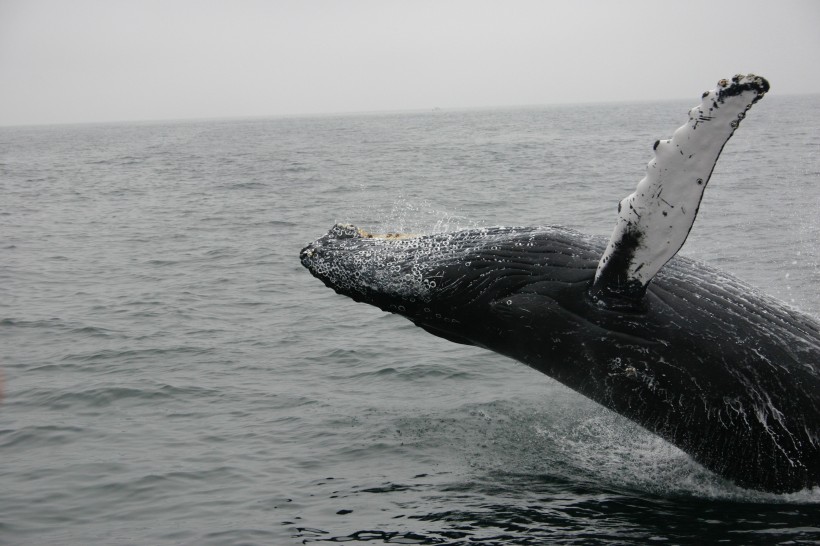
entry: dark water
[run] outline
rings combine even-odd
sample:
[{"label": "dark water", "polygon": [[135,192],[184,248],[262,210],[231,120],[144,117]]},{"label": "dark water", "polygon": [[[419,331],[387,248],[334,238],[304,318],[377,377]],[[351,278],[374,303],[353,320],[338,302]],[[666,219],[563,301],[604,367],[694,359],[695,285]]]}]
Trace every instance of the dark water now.
[{"label": "dark water", "polygon": [[[633,190],[651,156],[651,144],[684,123],[691,102],[281,119],[0,129],[0,341],[5,397],[0,408],[0,544],[287,544],[338,542],[381,544],[806,543],[820,541],[820,490],[777,496],[739,489],[704,470],[675,448],[522,365],[491,353],[434,338],[402,319],[335,295],[300,267],[298,250],[340,220],[377,230],[427,232],[485,225],[563,224],[588,232],[609,235],[618,201]],[[813,315],[820,315],[820,97],[781,97],[774,94],[755,107],[723,153],[684,253],[722,268]]]}]

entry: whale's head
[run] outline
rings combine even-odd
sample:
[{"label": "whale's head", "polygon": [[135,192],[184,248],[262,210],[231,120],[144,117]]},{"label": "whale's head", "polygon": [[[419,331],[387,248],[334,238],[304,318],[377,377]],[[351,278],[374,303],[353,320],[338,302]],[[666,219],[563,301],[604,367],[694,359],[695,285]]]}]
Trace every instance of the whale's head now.
[{"label": "whale's head", "polygon": [[337,224],[325,235],[303,249],[300,255],[302,263],[310,272],[338,293],[403,316],[429,331],[451,340],[480,344],[473,335],[477,324],[481,329],[497,321],[498,312],[508,307],[509,298],[522,293],[538,294],[543,298],[556,297],[567,287],[583,287],[591,282],[603,244],[571,230],[553,227],[527,228],[485,228],[428,235],[387,234],[375,235],[349,224]]},{"label": "whale's head", "polygon": [[403,314],[411,318],[433,300],[441,276],[436,270],[445,264],[447,255],[458,247],[450,248],[450,239],[447,235],[425,236],[391,233],[376,235],[350,224],[336,224],[323,236],[303,249],[300,254],[301,262],[312,274],[338,293],[375,306],[387,311]]}]

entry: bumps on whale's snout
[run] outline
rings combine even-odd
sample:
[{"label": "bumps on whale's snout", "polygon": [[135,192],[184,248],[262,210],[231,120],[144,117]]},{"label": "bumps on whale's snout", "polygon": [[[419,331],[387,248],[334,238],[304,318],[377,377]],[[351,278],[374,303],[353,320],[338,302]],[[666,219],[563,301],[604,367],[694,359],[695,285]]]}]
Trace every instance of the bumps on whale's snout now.
[{"label": "bumps on whale's snout", "polygon": [[303,248],[300,253],[300,258],[304,266],[310,268],[312,260],[321,254],[321,250],[325,247],[332,247],[337,241],[371,238],[372,236],[365,231],[351,224],[336,223],[328,232],[317,240]]},{"label": "bumps on whale's snout", "polygon": [[336,223],[329,231],[326,237],[329,239],[344,239],[365,238],[369,238],[370,234],[356,227],[355,225],[351,224]]}]

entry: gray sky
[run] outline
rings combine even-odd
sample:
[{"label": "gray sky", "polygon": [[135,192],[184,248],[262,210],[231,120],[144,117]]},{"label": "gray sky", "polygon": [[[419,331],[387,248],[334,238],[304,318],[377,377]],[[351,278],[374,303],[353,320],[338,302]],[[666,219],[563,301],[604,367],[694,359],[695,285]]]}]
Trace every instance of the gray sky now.
[{"label": "gray sky", "polygon": [[815,0],[611,1],[282,0],[160,0],[0,0],[0,125],[275,115],[340,112],[693,98],[721,78],[740,72],[755,72],[770,78],[773,93],[820,93],[820,2]]}]

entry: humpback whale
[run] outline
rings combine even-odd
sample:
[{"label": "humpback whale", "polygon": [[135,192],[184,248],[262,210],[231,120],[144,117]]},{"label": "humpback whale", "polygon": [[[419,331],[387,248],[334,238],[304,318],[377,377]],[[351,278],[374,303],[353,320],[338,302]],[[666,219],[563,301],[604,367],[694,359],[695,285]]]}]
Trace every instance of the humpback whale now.
[{"label": "humpback whale", "polygon": [[668,139],[654,143],[654,156],[636,190],[619,204],[615,228],[609,240],[561,227],[495,227],[426,235],[373,234],[349,224],[339,224],[300,252],[301,262],[312,274],[339,293],[403,316],[428,332],[451,341],[482,347],[516,359],[638,423],[683,450],[702,465],[742,487],[774,492],[791,492],[820,485],[820,321],[765,295],[740,280],[707,265],[677,255],[694,222],[703,193],[721,151],[750,108],[770,89],[767,80],[756,75],[740,75],[718,82],[689,113],[689,120]]}]

